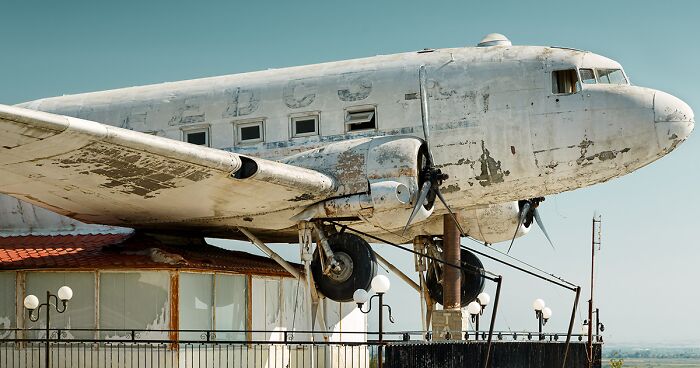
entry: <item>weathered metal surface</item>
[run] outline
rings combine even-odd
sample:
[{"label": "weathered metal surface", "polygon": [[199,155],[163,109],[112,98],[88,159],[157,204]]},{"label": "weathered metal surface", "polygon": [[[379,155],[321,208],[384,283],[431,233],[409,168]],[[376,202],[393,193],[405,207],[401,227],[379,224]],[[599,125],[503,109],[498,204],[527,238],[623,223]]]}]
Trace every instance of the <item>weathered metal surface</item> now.
[{"label": "weathered metal surface", "polygon": [[[78,117],[110,125],[155,133],[160,136],[182,141],[184,128],[203,127],[209,130],[211,146],[218,151],[102,128],[94,140],[74,133],[74,122],[82,130],[86,124],[61,117],[27,113],[17,122],[0,124],[2,153],[0,165],[5,173],[0,191],[78,219],[93,222],[152,226],[164,229],[186,229],[225,236],[232,226],[245,226],[283,241],[297,241],[292,218],[310,204],[333,197],[369,193],[369,180],[386,180],[393,170],[396,178],[408,178],[416,166],[406,165],[409,150],[394,150],[390,137],[404,135],[422,139],[418,86],[418,67],[426,65],[435,165],[450,176],[441,189],[450,205],[459,211],[559,193],[607,181],[640,168],[670,152],[688,137],[694,125],[693,111],[679,99],[651,89],[628,85],[583,84],[575,94],[553,94],[552,72],[580,68],[621,68],[620,63],[592,53],[573,49],[524,46],[492,46],[379,56],[369,58],[45,99],[22,104],[28,108]],[[221,150],[276,160],[333,177],[336,191],[326,190],[329,182],[321,177],[312,178],[301,187],[323,187],[315,194],[280,185],[297,181],[294,175],[263,175],[251,186],[231,184],[217,175],[235,172],[236,157]],[[347,109],[375,107],[376,129],[349,132],[344,120]],[[264,142],[235,145],[233,123],[264,121]],[[162,166],[181,168],[177,160],[188,162],[195,155],[197,163],[214,171],[186,165],[199,180],[183,189],[176,184],[189,179],[154,180],[168,173]],[[320,117],[318,136],[293,137],[290,116],[312,112]],[[74,167],[81,158],[67,153],[75,151],[83,155],[96,155],[105,167],[90,167],[84,175]],[[376,216],[364,229],[374,234],[397,232]],[[416,223],[407,235],[429,234],[437,215]],[[118,153],[105,147],[127,136],[129,142],[143,142],[139,147],[128,144]],[[42,152],[41,169],[20,168],[38,150]],[[76,175],[52,176],[51,168],[62,162]],[[134,177],[111,169],[122,164],[133,171]],[[399,216],[388,210],[383,216],[388,219]],[[99,180],[110,172],[114,180]],[[74,197],[90,198],[90,204]],[[380,147],[375,157],[373,147]]]},{"label": "weathered metal surface", "polygon": [[[0,107],[0,118],[5,126],[28,125],[23,121],[28,119],[44,127],[55,127],[58,134],[44,137],[39,141],[1,149],[0,168],[5,175],[0,180],[0,189],[6,193],[82,221],[114,225],[140,225],[216,219],[238,217],[240,223],[253,222],[255,214],[288,209],[310,203],[317,197],[325,198],[335,189],[334,178],[311,170],[255,158],[244,160],[254,162],[255,172],[242,179],[235,179],[230,176],[244,168],[241,156],[228,152],[202,147],[72,118],[59,118],[52,115],[14,107]],[[293,225],[288,216],[284,227]]]}]

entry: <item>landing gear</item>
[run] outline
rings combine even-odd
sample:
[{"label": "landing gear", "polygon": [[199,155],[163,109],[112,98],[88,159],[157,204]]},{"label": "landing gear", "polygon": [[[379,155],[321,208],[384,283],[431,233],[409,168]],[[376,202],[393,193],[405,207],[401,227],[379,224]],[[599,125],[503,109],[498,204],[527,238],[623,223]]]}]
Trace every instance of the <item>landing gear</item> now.
[{"label": "landing gear", "polygon": [[[314,280],[319,291],[327,297],[335,301],[344,302],[352,301],[353,293],[358,289],[369,290],[371,282],[377,271],[377,267],[375,255],[368,243],[357,235],[345,233],[336,233],[326,237],[321,231],[319,244],[327,240],[327,244],[320,244],[314,253],[311,268]],[[324,250],[330,248],[331,257],[327,257]]]},{"label": "landing gear", "polygon": [[[477,298],[478,294],[482,292],[484,287],[483,266],[479,259],[472,253],[463,249],[461,251],[462,272],[461,277],[461,306],[464,307]],[[449,267],[437,262],[428,260],[426,282],[429,295],[437,303],[443,304],[443,287],[442,283],[443,277],[443,267]],[[428,254],[441,260],[440,254],[440,250],[436,247],[431,247]]]}]

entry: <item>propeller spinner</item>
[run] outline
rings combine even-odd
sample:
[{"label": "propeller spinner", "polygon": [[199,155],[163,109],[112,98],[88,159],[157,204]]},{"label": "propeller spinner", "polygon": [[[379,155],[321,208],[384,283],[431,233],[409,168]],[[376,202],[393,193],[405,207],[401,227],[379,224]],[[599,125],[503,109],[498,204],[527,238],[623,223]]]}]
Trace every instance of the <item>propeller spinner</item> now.
[{"label": "propeller spinner", "polygon": [[544,197],[540,197],[519,201],[520,212],[519,215],[519,221],[514,234],[507,253],[509,253],[512,247],[518,231],[523,224],[528,228],[533,221],[534,220],[549,242],[552,248],[555,249],[552,241],[546,230],[543,222],[537,209],[539,206],[545,199]]}]

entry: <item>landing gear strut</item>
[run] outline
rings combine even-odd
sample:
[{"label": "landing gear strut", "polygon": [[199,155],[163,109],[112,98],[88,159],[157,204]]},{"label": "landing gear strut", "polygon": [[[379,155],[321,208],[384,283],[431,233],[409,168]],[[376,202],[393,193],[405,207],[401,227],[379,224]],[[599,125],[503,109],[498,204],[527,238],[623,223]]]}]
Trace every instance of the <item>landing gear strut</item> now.
[{"label": "landing gear strut", "polygon": [[319,240],[319,245],[313,255],[313,260],[311,264],[311,270],[318,289],[325,296],[335,301],[342,302],[352,301],[353,293],[358,289],[369,290],[371,282],[377,271],[376,256],[367,242],[357,235],[346,233],[337,233],[327,236],[325,231],[319,226],[315,226],[316,234]]}]

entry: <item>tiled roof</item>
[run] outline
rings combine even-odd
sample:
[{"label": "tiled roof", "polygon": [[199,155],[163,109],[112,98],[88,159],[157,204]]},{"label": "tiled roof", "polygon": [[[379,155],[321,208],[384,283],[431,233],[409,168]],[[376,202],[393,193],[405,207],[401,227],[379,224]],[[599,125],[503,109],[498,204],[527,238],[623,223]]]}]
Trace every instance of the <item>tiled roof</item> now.
[{"label": "tiled roof", "polygon": [[43,268],[84,270],[89,269],[163,268],[192,269],[284,276],[290,276],[285,270],[271,259],[243,252],[227,250],[207,244],[195,245],[172,245],[163,243],[154,238],[139,234],[95,234],[89,235],[22,236],[0,237],[0,270],[36,269]]}]

